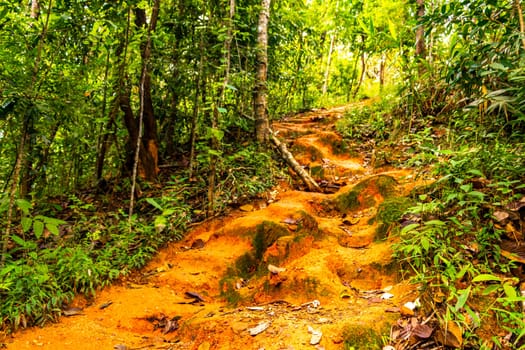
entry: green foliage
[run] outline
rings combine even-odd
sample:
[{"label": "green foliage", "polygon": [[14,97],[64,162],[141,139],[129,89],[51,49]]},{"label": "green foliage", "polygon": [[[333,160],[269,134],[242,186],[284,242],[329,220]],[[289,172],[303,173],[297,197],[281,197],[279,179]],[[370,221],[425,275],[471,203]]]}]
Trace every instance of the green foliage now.
[{"label": "green foliage", "polygon": [[339,120],[336,125],[337,130],[346,138],[353,141],[356,140],[364,140],[373,139],[379,141],[387,139],[390,133],[392,126],[392,118],[385,109],[383,103],[371,106],[365,106],[361,108],[350,109],[345,114],[342,119]]},{"label": "green foliage", "polygon": [[[512,342],[516,347],[522,337],[523,322],[520,303],[523,298],[515,293],[515,280],[498,277],[510,273],[515,263],[504,260],[499,253],[499,240],[505,232],[495,224],[491,217],[492,213],[512,201],[523,197],[524,188],[521,184],[525,167],[522,144],[515,145],[511,148],[496,142],[481,145],[463,146],[457,151],[443,151],[433,147],[439,157],[447,156],[446,162],[437,163],[433,170],[438,180],[429,187],[419,190],[417,204],[406,210],[405,217],[412,219],[399,231],[400,242],[394,246],[395,255],[414,273],[414,280],[422,284],[426,301],[439,311],[445,319],[460,322],[467,331],[467,341],[476,344],[479,340],[475,330],[485,318],[498,317],[500,326],[513,334]],[[444,292],[446,302],[442,303],[431,296]],[[495,296],[495,300],[470,304],[470,300],[486,300]]]}]

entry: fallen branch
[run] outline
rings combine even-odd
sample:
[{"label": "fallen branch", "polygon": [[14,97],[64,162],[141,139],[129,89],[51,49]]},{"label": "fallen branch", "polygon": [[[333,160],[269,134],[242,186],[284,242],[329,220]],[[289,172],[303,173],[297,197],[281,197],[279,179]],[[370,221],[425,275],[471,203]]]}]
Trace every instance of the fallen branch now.
[{"label": "fallen branch", "polygon": [[317,183],[304,169],[295,159],[291,152],[289,152],[285,144],[283,143],[276,137],[274,132],[270,129],[270,137],[272,141],[279,150],[283,158],[287,163],[295,172],[302,180],[306,185],[310,191],[323,192],[321,188]]}]

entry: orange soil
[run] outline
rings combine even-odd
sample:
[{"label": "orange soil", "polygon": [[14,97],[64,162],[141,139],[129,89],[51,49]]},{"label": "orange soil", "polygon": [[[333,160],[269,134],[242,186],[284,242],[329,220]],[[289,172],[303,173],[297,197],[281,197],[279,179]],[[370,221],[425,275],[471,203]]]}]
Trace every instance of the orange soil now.
[{"label": "orange soil", "polygon": [[[225,217],[206,222],[189,232],[183,241],[171,244],[160,252],[145,268],[117,284],[103,290],[90,303],[79,297],[73,306],[82,307],[82,314],[63,318],[57,324],[20,331],[6,339],[8,349],[200,349],[342,349],[348,324],[384,333],[400,314],[387,310],[415,298],[414,286],[402,282],[391,263],[391,240],[374,242],[375,226],[367,223],[375,215],[377,207],[363,208],[349,214],[357,224],[347,226],[341,213],[328,214],[322,204],[338,195],[295,191],[282,186],[275,189],[278,193],[274,201],[257,205],[255,210],[250,212],[236,211]],[[334,121],[344,113],[344,107],[330,110],[306,113],[273,125],[281,137],[295,133],[295,143],[315,148],[325,158],[324,165],[339,168],[337,174],[325,173],[326,181],[346,181],[338,194],[348,190],[359,181],[376,174],[386,173],[397,180],[399,193],[407,193],[416,185],[409,170],[367,169],[362,160],[332,154],[332,148],[322,141],[340,139],[333,129]],[[236,291],[245,298],[237,307],[232,307],[221,297],[219,283],[235,260],[252,249],[251,242],[257,226],[264,221],[272,221],[288,228],[289,235],[278,238],[267,250],[263,259],[277,256],[282,258],[280,266],[287,271],[238,282]],[[295,237],[297,225],[282,223],[300,216],[299,212],[305,212],[315,219],[321,232],[318,236]],[[170,319],[179,316],[179,329],[164,334],[162,327],[154,329],[155,319]],[[364,298],[367,291],[390,287],[393,299],[385,300],[378,297]],[[310,345],[309,327],[323,332],[319,345]],[[296,154],[303,165],[323,164],[321,159],[311,160],[312,154]],[[254,337],[248,330],[263,321],[271,322],[266,330]],[[192,303],[185,296],[185,292],[195,292],[202,296],[204,302]],[[205,246],[191,247],[199,238]],[[100,304],[113,302],[102,310]],[[320,306],[310,303],[319,300]],[[249,306],[261,306],[255,310]]]}]

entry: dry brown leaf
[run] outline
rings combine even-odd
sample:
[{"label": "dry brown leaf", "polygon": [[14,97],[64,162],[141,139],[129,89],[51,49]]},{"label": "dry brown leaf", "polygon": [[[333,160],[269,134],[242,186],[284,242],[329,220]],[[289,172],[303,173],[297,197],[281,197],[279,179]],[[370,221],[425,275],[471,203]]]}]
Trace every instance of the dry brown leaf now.
[{"label": "dry brown leaf", "polygon": [[445,329],[441,329],[437,331],[436,336],[436,340],[443,345],[448,346],[455,348],[460,348],[462,344],[463,339],[462,338],[462,331],[456,323],[452,321],[448,321]]},{"label": "dry brown leaf", "polygon": [[413,334],[422,339],[428,339],[432,334],[434,330],[433,328],[425,324],[418,324],[413,330]]}]

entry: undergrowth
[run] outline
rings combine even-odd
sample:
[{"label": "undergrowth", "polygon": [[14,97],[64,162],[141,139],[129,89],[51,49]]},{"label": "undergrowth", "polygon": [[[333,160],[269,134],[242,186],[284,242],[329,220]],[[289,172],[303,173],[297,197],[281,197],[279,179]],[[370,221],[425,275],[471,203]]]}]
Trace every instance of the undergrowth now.
[{"label": "undergrowth", "polygon": [[[395,257],[402,263],[404,276],[420,286],[423,318],[434,316],[443,328],[450,321],[455,322],[463,331],[463,348],[485,349],[494,348],[525,349],[525,324],[522,304],[525,300],[522,294],[525,286],[520,284],[524,276],[522,270],[524,236],[525,208],[525,147],[523,130],[495,115],[490,116],[498,123],[487,124],[490,119],[486,114],[481,124],[477,109],[453,109],[454,103],[447,102],[447,107],[425,106],[426,115],[412,113],[423,110],[403,107],[406,97],[385,110],[385,103],[349,112],[336,126],[349,139],[360,140],[363,144],[376,137],[376,149],[390,156],[389,164],[417,169],[417,176],[436,179],[432,184],[416,188],[409,198],[388,198],[379,208],[374,221],[378,222],[377,238],[391,237],[397,241],[393,248]],[[412,101],[414,107],[420,102]],[[391,133],[385,133],[385,126]]]},{"label": "undergrowth", "polygon": [[[143,192],[135,207],[135,213],[131,219],[123,209],[129,205],[126,198],[129,185],[124,182],[114,189],[112,193],[97,194],[93,191],[62,198],[51,198],[47,201],[31,202],[22,198],[16,201],[18,217],[0,266],[0,330],[8,332],[34,325],[43,325],[48,322],[57,320],[65,306],[78,294],[91,298],[100,289],[133,270],[143,267],[164,244],[182,238],[189,223],[204,219],[206,180],[189,181],[185,173],[169,175],[160,191],[157,187],[143,184]],[[220,213],[229,205],[254,197],[274,185],[274,179],[278,173],[275,169],[275,162],[268,154],[257,151],[255,147],[246,147],[224,156],[218,167],[218,177],[214,213]],[[7,212],[8,198],[0,195],[0,214]]]}]

